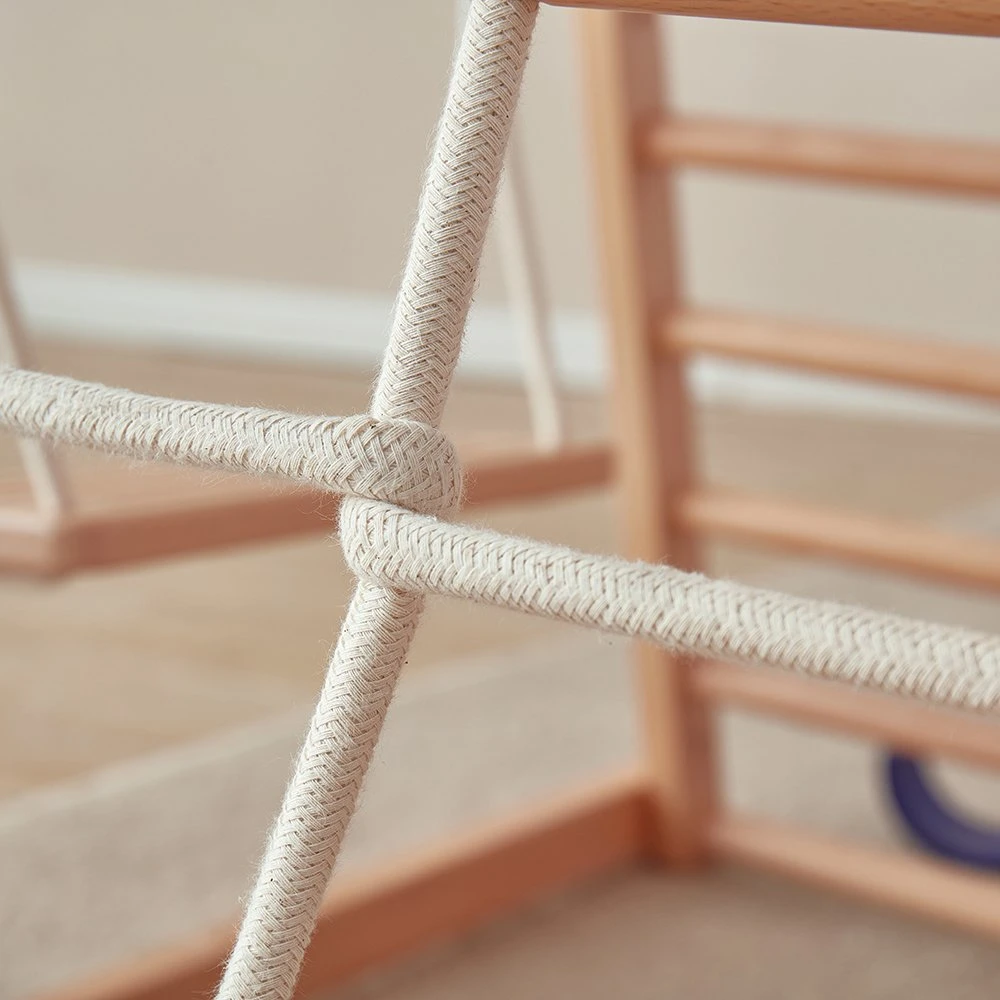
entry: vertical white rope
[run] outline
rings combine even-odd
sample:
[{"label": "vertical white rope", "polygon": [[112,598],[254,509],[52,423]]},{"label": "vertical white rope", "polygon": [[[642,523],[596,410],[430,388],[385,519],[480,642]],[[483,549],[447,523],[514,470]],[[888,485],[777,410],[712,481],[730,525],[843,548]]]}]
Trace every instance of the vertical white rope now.
[{"label": "vertical white rope", "polygon": [[516,132],[508,146],[504,178],[498,196],[496,222],[504,277],[521,346],[524,379],[535,446],[544,451],[553,451],[565,442],[565,421],[554,360],[550,316],[545,295],[540,250],[531,210],[526,173]]},{"label": "vertical white rope", "polygon": [[[507,141],[536,5],[525,0],[510,0],[506,3],[473,3],[457,59],[448,106],[438,132],[411,247],[397,302],[389,345],[373,397],[373,413],[378,416],[408,418],[435,425],[439,422],[461,343]],[[510,34],[509,44],[497,45],[497,28]],[[516,47],[520,58],[511,58]]]},{"label": "vertical white rope", "polygon": [[[320,698],[274,827],[218,994],[219,1000],[290,1000],[322,899],[423,605],[421,597],[361,581],[348,609]],[[372,411],[376,417],[411,419],[437,426],[457,359],[537,9],[536,0],[474,0],[454,69],[425,184],[409,256],[395,312],[389,344],[373,398]],[[345,505],[368,502],[347,497]]]},{"label": "vertical white rope", "polygon": [[[18,444],[23,464],[37,509],[47,520],[54,520],[69,507],[69,492],[60,462],[46,443],[32,438],[18,437]],[[22,368],[35,368],[33,353],[20,314],[4,249],[0,242],[0,359]]]},{"label": "vertical white rope", "polygon": [[[565,420],[553,352],[551,321],[543,280],[542,256],[533,217],[527,174],[520,150],[516,123],[508,142],[504,172],[493,217],[503,273],[521,351],[524,386],[528,404],[533,442],[540,451],[549,452],[558,449],[566,440]],[[460,39],[468,12],[469,0],[455,0],[456,37]]]}]

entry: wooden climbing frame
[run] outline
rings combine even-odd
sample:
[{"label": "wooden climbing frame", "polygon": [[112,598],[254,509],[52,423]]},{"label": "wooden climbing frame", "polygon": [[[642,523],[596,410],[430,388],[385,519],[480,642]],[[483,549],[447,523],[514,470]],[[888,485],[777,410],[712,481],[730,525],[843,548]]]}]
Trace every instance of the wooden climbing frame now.
[{"label": "wooden climbing frame", "polygon": [[[594,159],[597,169],[603,254],[613,334],[619,440],[617,453],[632,537],[630,557],[696,566],[698,547],[709,538],[724,538],[916,574],[953,583],[994,588],[1000,585],[1000,544],[915,524],[709,488],[698,483],[690,455],[691,406],[684,379],[688,360],[707,354],[1000,401],[1000,354],[984,350],[897,342],[873,333],[690,308],[679,287],[670,182],[673,172],[684,166],[720,168],[855,184],[866,183],[962,196],[1000,196],[1000,147],[674,115],[663,91],[659,25],[650,11],[881,28],[1000,35],[1000,4],[993,2],[811,2],[807,0],[690,0],[673,3],[635,0],[622,6],[647,13],[593,11],[584,15]],[[716,857],[746,862],[982,932],[1000,935],[1000,882],[913,854],[899,854],[853,845],[762,819],[732,815],[714,793],[712,718],[718,708],[733,705],[850,733],[905,750],[1000,766],[1000,727],[991,722],[815,682],[720,664],[677,660],[658,648],[641,649],[639,665],[656,849],[673,864],[697,864]],[[574,6],[612,6],[586,0]]]},{"label": "wooden climbing frame", "polygon": [[[703,539],[726,537],[983,587],[1000,586],[1000,545],[921,526],[712,490],[696,482],[689,428],[693,409],[685,386],[688,359],[706,353],[994,400],[1000,399],[1000,356],[977,350],[907,344],[905,352],[875,334],[688,309],[679,286],[669,175],[680,166],[719,167],[856,184],[868,183],[965,196],[1000,195],[1000,147],[677,117],[663,96],[656,12],[933,32],[1000,36],[999,0],[581,0],[550,0],[556,5],[603,9],[582,14],[601,235],[612,330],[618,468],[627,517],[629,556],[696,568]],[[732,815],[715,792],[712,721],[717,708],[734,705],[912,750],[1000,768],[1000,727],[990,721],[769,672],[673,658],[661,650],[642,648],[638,660],[645,753],[636,770],[378,871],[335,882],[324,909],[299,995],[308,996],[431,943],[453,938],[596,874],[648,860],[689,867],[729,858],[1000,939],[1000,886],[995,879],[918,855],[856,845],[763,819]],[[58,996],[60,1000],[178,1000],[211,991],[233,935],[228,928]]]}]

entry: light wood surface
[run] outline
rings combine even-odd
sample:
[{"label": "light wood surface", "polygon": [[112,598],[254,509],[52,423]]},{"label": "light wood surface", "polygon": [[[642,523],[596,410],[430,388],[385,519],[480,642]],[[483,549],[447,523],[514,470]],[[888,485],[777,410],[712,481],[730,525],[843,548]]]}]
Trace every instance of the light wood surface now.
[{"label": "light wood surface", "polygon": [[792,177],[840,182],[881,185],[943,194],[1000,197],[1000,144],[903,136],[800,125],[760,123],[723,118],[690,116],[656,119],[643,129],[639,139],[641,154],[651,163],[743,170]]},{"label": "light wood surface", "polygon": [[[221,483],[206,485],[199,474],[167,467],[145,471],[137,482],[133,468],[110,464],[89,476],[79,508],[53,524],[30,516],[27,511],[0,507],[0,570],[48,578],[82,570],[105,569],[273,539],[335,531],[338,497],[326,491],[284,489],[281,485],[231,476]],[[522,501],[605,484],[611,476],[611,453],[608,445],[571,445],[556,452],[499,454],[470,460],[466,473],[466,504],[491,504]]]},{"label": "light wood surface", "polygon": [[839,840],[759,819],[729,817],[719,820],[710,831],[713,848],[721,858],[744,863],[883,906],[893,907],[913,916],[944,922],[974,933],[1000,939],[1000,878],[909,853],[898,853]]},{"label": "light wood surface", "polygon": [[710,309],[692,309],[666,316],[662,325],[662,342],[667,351],[685,354],[706,353],[747,361],[970,396],[1000,403],[1000,351],[901,337],[835,325],[799,322]]},{"label": "light wood surface", "polygon": [[[631,774],[612,778],[509,819],[463,835],[375,871],[335,879],[321,913],[296,996],[307,997],[320,989],[331,989],[380,964],[408,955],[432,943],[459,938],[512,912],[600,874],[623,868],[645,855],[649,838],[648,800],[639,777]],[[232,929],[225,928],[114,973],[48,996],[45,1000],[179,1000],[213,993],[232,940]]]},{"label": "light wood surface", "polygon": [[720,538],[776,547],[789,552],[826,557],[839,561],[872,566],[961,585],[992,589],[1000,586],[1000,540],[964,534],[904,520],[830,509],[780,499],[717,489],[702,489],[688,494],[681,503],[681,515],[690,530]]},{"label": "light wood surface", "polygon": [[1000,4],[995,0],[825,0],[545,0],[555,6],[658,13],[757,21],[765,21],[967,35],[1000,36]]},{"label": "light wood surface", "polygon": [[881,696],[830,683],[719,662],[702,662],[698,667],[693,682],[697,690],[715,704],[734,706],[775,715],[804,725],[824,727],[865,738],[906,753],[951,758],[972,764],[1000,769],[1000,723],[990,718],[982,718],[969,714],[934,709],[918,701],[895,696]]},{"label": "light wood surface", "polygon": [[[625,511],[627,547],[630,557],[694,569],[700,562],[694,538],[674,516],[677,500],[690,488],[692,477],[690,408],[681,361],[658,352],[658,319],[678,307],[674,206],[660,171],[647,169],[638,162],[632,140],[636,121],[665,113],[660,91],[662,77],[656,22],[649,16],[594,12],[582,17],[593,162],[596,171],[601,250],[610,316],[618,470]],[[704,856],[704,830],[715,795],[709,717],[690,687],[690,663],[647,645],[637,650],[640,706],[647,760],[656,790],[663,855],[676,864],[698,863]]]}]

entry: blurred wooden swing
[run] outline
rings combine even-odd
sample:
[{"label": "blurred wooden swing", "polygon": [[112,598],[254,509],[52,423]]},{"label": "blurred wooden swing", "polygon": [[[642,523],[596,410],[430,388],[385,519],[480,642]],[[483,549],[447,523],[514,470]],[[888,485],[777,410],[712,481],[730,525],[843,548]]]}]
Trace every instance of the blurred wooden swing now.
[{"label": "blurred wooden swing", "polygon": [[[262,484],[259,479],[236,477],[209,484],[189,470],[152,465],[138,478],[128,468],[98,461],[72,467],[42,443],[26,440],[19,442],[25,477],[0,481],[0,572],[44,578],[289,536],[330,531],[338,498],[330,493]],[[467,503],[517,501],[599,485],[610,478],[611,456],[608,444],[575,444],[568,442],[541,278],[539,253],[529,211],[526,180],[516,147],[511,148],[497,211],[498,237],[514,322],[521,334],[524,380],[533,433],[532,443],[509,450],[458,443],[466,463]],[[0,252],[0,359],[21,367],[34,367],[31,343],[16,300],[10,270]]]}]

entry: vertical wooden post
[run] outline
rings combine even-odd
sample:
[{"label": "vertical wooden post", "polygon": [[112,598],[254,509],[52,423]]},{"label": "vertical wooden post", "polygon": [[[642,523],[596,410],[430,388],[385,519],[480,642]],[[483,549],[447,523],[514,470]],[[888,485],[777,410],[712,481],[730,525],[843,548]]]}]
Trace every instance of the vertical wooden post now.
[{"label": "vertical wooden post", "polygon": [[[45,522],[54,522],[68,510],[70,493],[62,467],[57,457],[44,442],[27,438],[18,438],[18,444],[24,466],[38,513]],[[3,246],[0,243],[0,361],[24,367],[33,367],[29,342],[22,323]]]},{"label": "vertical wooden post", "polygon": [[[692,486],[690,412],[682,361],[657,349],[658,329],[664,317],[678,305],[679,287],[672,194],[663,168],[641,165],[637,153],[637,128],[663,112],[663,89],[657,20],[654,15],[596,11],[579,14],[583,21],[589,116],[597,183],[600,239],[610,316],[617,468],[623,496],[629,556],[694,570],[698,562],[697,544],[676,518],[678,500]],[[646,752],[658,810],[658,851],[667,862],[693,865],[705,857],[707,821],[713,798],[712,738],[707,707],[689,683],[693,664],[644,645],[638,649],[637,675]]]}]

